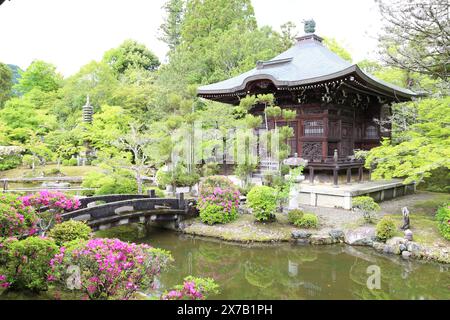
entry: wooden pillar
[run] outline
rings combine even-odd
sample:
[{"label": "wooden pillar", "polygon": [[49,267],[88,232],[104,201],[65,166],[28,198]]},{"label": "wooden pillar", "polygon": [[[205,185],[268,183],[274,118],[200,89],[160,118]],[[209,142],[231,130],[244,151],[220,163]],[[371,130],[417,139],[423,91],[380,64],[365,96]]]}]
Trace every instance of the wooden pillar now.
[{"label": "wooden pillar", "polygon": [[148,194],[150,198],[156,198],[156,191],[154,189],[150,189],[149,191],[148,189]]},{"label": "wooden pillar", "polygon": [[338,167],[337,167],[333,169],[333,176],[334,186],[337,187],[338,187],[338,169],[339,171]]},{"label": "wooden pillar", "polygon": [[178,205],[178,209],[184,209],[184,193],[179,193],[178,195],[177,193]]},{"label": "wooden pillar", "polygon": [[352,175],[352,171],[351,168],[348,168],[347,171],[347,184],[350,184],[351,182]]},{"label": "wooden pillar", "polygon": [[309,167],[309,175],[310,183],[313,184],[314,184],[314,167]]},{"label": "wooden pillar", "polygon": [[361,165],[358,170],[358,181],[360,184],[363,180],[363,169],[362,165]]}]

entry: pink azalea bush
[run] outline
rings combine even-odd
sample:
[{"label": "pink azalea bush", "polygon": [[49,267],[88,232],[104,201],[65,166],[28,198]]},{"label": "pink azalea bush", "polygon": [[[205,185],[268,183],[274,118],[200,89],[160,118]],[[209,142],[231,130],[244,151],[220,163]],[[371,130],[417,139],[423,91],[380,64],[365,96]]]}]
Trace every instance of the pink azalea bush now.
[{"label": "pink azalea bush", "polygon": [[219,286],[215,283],[213,279],[207,278],[196,278],[191,276],[184,279],[183,285],[177,286],[162,296],[161,300],[203,300],[207,299],[210,294],[219,294]]},{"label": "pink azalea bush", "polygon": [[78,199],[69,197],[62,193],[57,191],[42,190],[37,193],[24,196],[19,198],[24,206],[34,208],[39,214],[39,227],[43,234],[56,223],[61,223],[61,213],[67,212],[79,209],[81,205]]},{"label": "pink azalea bush", "polygon": [[171,255],[166,251],[154,248],[144,244],[132,244],[115,239],[92,239],[88,241],[81,241],[73,245],[69,244],[67,248],[63,246],[50,262],[51,271],[47,280],[65,289],[68,277],[74,275],[68,271],[70,266],[76,266],[80,268],[78,287],[91,300],[121,299],[126,300],[131,299],[138,290],[153,287],[155,277],[172,261]]},{"label": "pink azalea bush", "polygon": [[25,206],[17,197],[9,194],[0,194],[0,237],[19,237],[27,235],[32,235],[37,232],[36,224],[37,226],[38,217],[33,208]]},{"label": "pink azalea bush", "polygon": [[240,199],[240,193],[237,187],[227,177],[214,176],[206,178],[200,185],[198,205],[197,206],[200,212],[200,217],[203,222],[212,225],[218,223],[227,223],[233,221],[237,218]]},{"label": "pink azalea bush", "polygon": [[58,251],[58,247],[55,243],[53,239],[44,237],[38,237],[32,236],[19,241],[17,238],[8,238],[1,242],[0,267],[0,287],[15,290],[30,290],[35,292],[46,291],[48,287],[47,277],[50,270],[49,264],[51,260]]},{"label": "pink azalea bush", "polygon": [[41,190],[37,193],[24,196],[20,198],[23,204],[28,207],[33,207],[39,210],[46,208],[50,210],[53,209],[62,212],[77,210],[81,205],[79,200],[75,198],[68,197],[63,193],[56,191]]}]

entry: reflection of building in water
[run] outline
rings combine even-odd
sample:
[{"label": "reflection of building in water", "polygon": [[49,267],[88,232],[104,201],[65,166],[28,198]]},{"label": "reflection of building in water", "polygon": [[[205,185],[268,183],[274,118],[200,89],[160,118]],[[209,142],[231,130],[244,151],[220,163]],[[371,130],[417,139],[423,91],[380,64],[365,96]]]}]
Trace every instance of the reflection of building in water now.
[{"label": "reflection of building in water", "polygon": [[289,276],[294,277],[298,275],[298,263],[292,262],[290,259],[288,263],[288,268]]}]

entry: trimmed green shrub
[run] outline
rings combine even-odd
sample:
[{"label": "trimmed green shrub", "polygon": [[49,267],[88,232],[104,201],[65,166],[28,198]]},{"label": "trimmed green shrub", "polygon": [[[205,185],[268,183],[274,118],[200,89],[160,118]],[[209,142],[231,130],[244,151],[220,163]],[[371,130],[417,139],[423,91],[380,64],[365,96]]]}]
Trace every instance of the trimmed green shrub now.
[{"label": "trimmed green shrub", "polygon": [[203,176],[205,177],[212,176],[216,175],[220,173],[220,167],[218,163],[205,163],[207,164],[203,165],[202,172],[203,170]]},{"label": "trimmed green shrub", "polygon": [[86,192],[85,195],[95,195],[122,194],[136,194],[138,190],[136,181],[132,173],[124,170],[111,173],[92,172],[87,175],[84,180],[82,186],[85,188],[93,188],[97,190],[90,192]]},{"label": "trimmed green shrub", "polygon": [[63,245],[64,243],[79,239],[88,240],[92,231],[92,230],[86,223],[79,221],[74,220],[70,220],[56,225],[49,231],[49,237],[53,238],[58,245]]},{"label": "trimmed green shrub", "polygon": [[293,210],[289,211],[288,215],[288,219],[289,223],[294,224],[294,225],[300,221],[303,217],[304,216],[304,212],[298,209]]},{"label": "trimmed green shrub", "polygon": [[222,224],[231,222],[238,218],[238,211],[240,199],[240,193],[236,186],[227,178],[219,176],[207,177],[200,185],[198,205],[197,206],[200,212],[200,217],[203,223],[211,225],[218,223]]},{"label": "trimmed green shrub", "polygon": [[367,196],[360,196],[362,197],[357,197],[353,199],[353,208],[362,212],[364,218],[366,222],[371,223],[373,222],[374,217],[375,213],[379,211],[380,207],[371,197]]},{"label": "trimmed green shrub", "polygon": [[225,224],[234,221],[238,216],[238,210],[224,211],[224,207],[217,205],[211,204],[206,206],[200,210],[200,218],[203,223],[211,225],[218,224]]},{"label": "trimmed green shrub", "polygon": [[379,240],[384,241],[385,241],[391,238],[395,235],[396,227],[395,222],[390,218],[385,216],[380,220],[376,226],[376,235]]},{"label": "trimmed green shrub", "polygon": [[192,187],[200,181],[200,175],[195,172],[189,172],[185,166],[180,163],[173,170],[167,171],[163,171],[162,168],[157,171],[156,176],[156,180],[159,188],[165,189],[168,186],[172,186],[173,188],[180,187]]},{"label": "trimmed green shrub", "polygon": [[65,159],[62,161],[62,165],[65,166],[77,166],[78,164],[78,162],[76,158],[71,158],[69,159]]},{"label": "trimmed green shrub", "polygon": [[23,240],[11,240],[6,246],[7,253],[6,264],[1,272],[4,278],[3,282],[0,285],[15,290],[29,290],[37,292],[48,290],[47,280],[50,270],[50,260],[58,253],[59,249],[52,238],[30,237]]},{"label": "trimmed green shrub", "polygon": [[6,156],[1,156],[0,159],[0,171],[3,171],[13,169],[21,165],[22,161],[22,157],[19,155],[10,155]]},{"label": "trimmed green shrub", "polygon": [[247,204],[252,210],[256,220],[261,222],[274,220],[275,216],[275,212],[277,207],[277,194],[276,190],[270,187],[266,186],[256,186],[248,193],[247,198]]},{"label": "trimmed green shrub", "polygon": [[438,209],[436,215],[436,219],[438,222],[438,228],[441,234],[445,239],[450,240],[450,203],[448,203]]},{"label": "trimmed green shrub", "polygon": [[303,217],[296,222],[295,225],[296,226],[300,228],[310,229],[317,228],[319,223],[318,218],[316,215],[312,214],[304,214]]}]

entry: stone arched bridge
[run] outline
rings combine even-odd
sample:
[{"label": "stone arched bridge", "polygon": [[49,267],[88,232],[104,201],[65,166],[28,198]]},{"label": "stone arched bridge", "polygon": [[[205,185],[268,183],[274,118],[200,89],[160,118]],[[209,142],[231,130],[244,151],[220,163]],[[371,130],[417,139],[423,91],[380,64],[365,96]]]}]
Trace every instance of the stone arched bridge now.
[{"label": "stone arched bridge", "polygon": [[62,215],[63,221],[72,219],[86,222],[94,231],[107,229],[113,227],[132,223],[163,222],[178,222],[184,218],[195,216],[197,212],[195,208],[195,200],[184,200],[184,194],[178,194],[176,198],[157,198],[152,190],[148,195],[113,195],[89,197],[80,199],[81,205],[80,209]]}]

